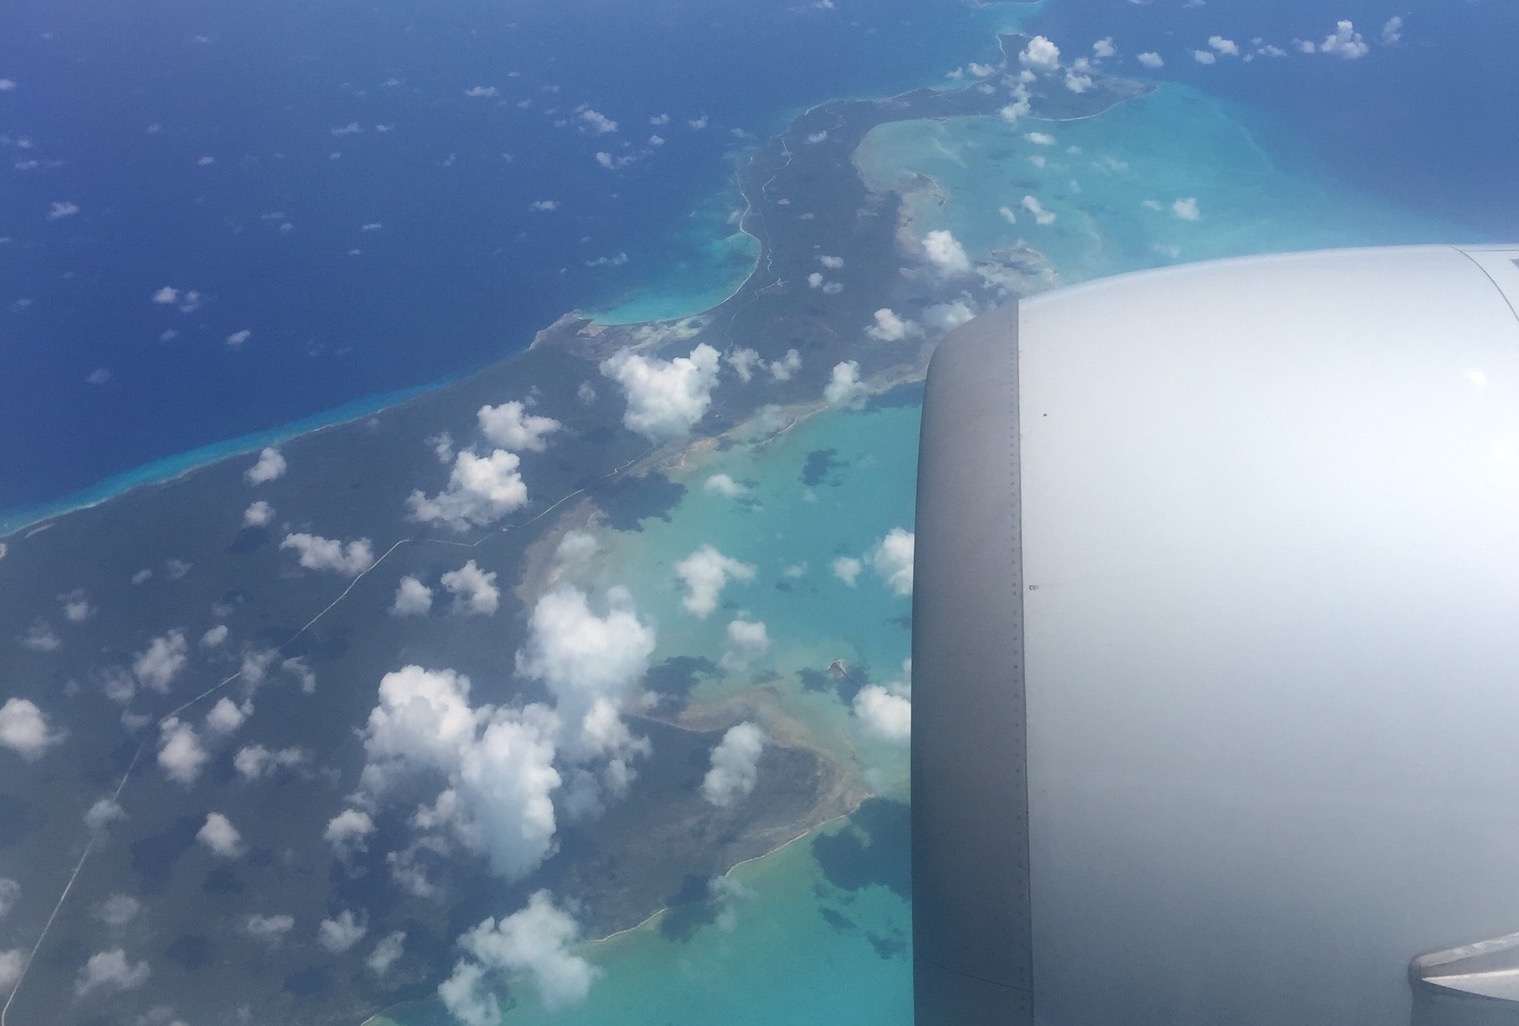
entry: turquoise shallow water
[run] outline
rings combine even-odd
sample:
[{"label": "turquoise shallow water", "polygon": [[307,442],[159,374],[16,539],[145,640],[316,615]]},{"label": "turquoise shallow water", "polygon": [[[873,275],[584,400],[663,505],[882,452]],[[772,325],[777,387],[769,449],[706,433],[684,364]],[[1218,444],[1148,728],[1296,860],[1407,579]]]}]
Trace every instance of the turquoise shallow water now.
[{"label": "turquoise shallow water", "polygon": [[[669,1024],[723,1024],[727,1026],[772,1026],[776,1023],[854,1026],[908,1026],[911,1022],[910,911],[900,892],[882,882],[893,869],[853,880],[830,879],[804,841],[762,860],[737,867],[729,876],[737,892],[717,921],[699,928],[685,940],[670,940],[655,923],[609,940],[586,945],[583,952],[602,969],[585,1004],[570,1010],[546,1012],[527,987],[502,1021],[513,1026],[665,1026]],[[390,1021],[415,1026],[453,1026],[446,1013],[438,1005],[424,1004],[389,1011]],[[825,829],[825,841],[855,852],[864,839],[844,824]]]},{"label": "turquoise shallow water", "polygon": [[[897,188],[911,172],[929,176],[939,188],[917,190],[907,197],[915,235],[949,228],[974,258],[1022,242],[1044,254],[1056,285],[1168,263],[1295,249],[1468,240],[1470,230],[1416,212],[1400,210],[1332,182],[1309,180],[1288,172],[1261,143],[1242,110],[1190,87],[1166,82],[1150,93],[1083,121],[1055,122],[1025,118],[1011,124],[999,118],[897,122],[875,128],[855,155],[868,183],[877,188]],[[1028,196],[1055,219],[1043,224],[1023,204]]]},{"label": "turquoise shallow water", "polygon": [[710,310],[738,290],[751,273],[760,254],[759,241],[738,229],[736,216],[743,210],[743,200],[736,187],[729,186],[692,212],[678,231],[681,252],[697,255],[671,265],[669,277],[662,277],[659,287],[641,286],[630,290],[603,309],[585,312],[603,324],[630,324],[677,319]]}]

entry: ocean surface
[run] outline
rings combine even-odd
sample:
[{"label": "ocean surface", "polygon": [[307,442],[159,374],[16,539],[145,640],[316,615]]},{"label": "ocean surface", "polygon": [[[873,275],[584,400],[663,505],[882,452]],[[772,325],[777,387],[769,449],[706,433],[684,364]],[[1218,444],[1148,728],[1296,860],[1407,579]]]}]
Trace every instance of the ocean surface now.
[{"label": "ocean surface", "polygon": [[[957,2],[835,0],[832,5],[539,3],[187,9],[164,0],[81,20],[26,0],[1,14],[0,128],[8,169],[0,209],[0,511],[0,524],[26,522],[18,508],[88,498],[279,437],[280,426],[340,420],[522,349],[534,331],[572,308],[622,322],[698,312],[731,292],[748,272],[754,243],[736,231],[731,170],[750,143],[813,102],[945,82],[945,71],[997,56],[992,32],[1026,20],[1074,57],[1111,35],[1119,52],[1104,67],[1159,82],[1155,92],[1082,122],[907,122],[875,129],[858,155],[869,181],[886,188],[924,174],[935,186],[907,197],[916,232],[948,227],[974,255],[1021,243],[1040,251],[1056,284],[1180,260],[1313,246],[1494,239],[1519,235],[1515,138],[1493,130],[1500,97],[1515,95],[1503,43],[1519,37],[1512,5],[1417,3],[1412,11],[1349,0],[1329,18],[1318,4],[1063,2],[975,9]],[[660,627],[657,660],[686,655],[718,665],[693,692],[699,706],[773,680],[774,707],[889,800],[905,795],[906,749],[863,736],[847,709],[848,688],[900,679],[910,647],[908,605],[867,564],[851,588],[830,569],[836,557],[863,558],[891,528],[911,526],[918,411],[909,393],[896,405],[814,416],[776,438],[695,454],[671,477],[688,487],[682,503],[636,532],[601,532],[613,555],[606,583],[624,584]],[[888,800],[732,873],[731,895],[717,919],[678,931],[657,922],[583,949],[601,973],[584,1006],[549,1014],[525,994],[506,1023],[910,1023],[910,947],[900,803]],[[683,614],[672,566],[703,542],[755,568],[707,620]],[[1295,39],[1323,40],[1339,17],[1353,18],[1373,49],[1361,61],[1293,51]],[[769,650],[725,667],[726,623],[741,613],[767,623]],[[1213,34],[1287,52],[1246,61],[1209,47]],[[436,1002],[388,1010],[404,1026],[447,1022]],[[743,485],[737,499],[704,489],[717,472]],[[1383,24],[1402,13],[1401,40],[1382,44]],[[1027,195],[1056,217],[1043,225],[1021,203]],[[1140,50],[1163,53],[1163,68],[1139,67]],[[619,124],[599,133],[581,104]],[[825,671],[837,659],[850,675],[842,684]]]},{"label": "ocean surface", "polygon": [[314,6],[279,0],[256,10],[224,1],[192,7],[162,0],[79,15],[42,0],[17,0],[0,19],[0,128],[0,510],[39,505],[156,460],[300,420],[369,396],[436,382],[521,351],[539,330],[570,309],[607,310],[615,320],[695,311],[733,290],[748,272],[748,240],[730,243],[734,160],[802,108],[841,95],[883,95],[933,81],[967,61],[996,59],[995,30],[1012,25],[1023,8],[896,0],[819,6],[678,0],[636,5],[597,1]]}]

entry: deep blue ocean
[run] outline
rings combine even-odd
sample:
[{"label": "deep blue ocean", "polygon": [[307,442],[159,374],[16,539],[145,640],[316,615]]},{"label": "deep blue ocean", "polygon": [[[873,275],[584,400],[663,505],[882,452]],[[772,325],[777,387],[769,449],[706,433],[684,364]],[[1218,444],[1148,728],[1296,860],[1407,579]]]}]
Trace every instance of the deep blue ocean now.
[{"label": "deep blue ocean", "polygon": [[[605,309],[649,292],[702,293],[691,283],[733,271],[707,266],[711,228],[733,204],[732,169],[749,145],[803,107],[832,97],[878,95],[937,81],[964,62],[995,60],[994,29],[1022,4],[976,9],[961,0],[834,0],[831,6],[763,0],[553,0],[333,3],[142,0],[126,5],[10,0],[0,16],[0,119],[0,425],[0,511],[50,502],[145,464],[467,372],[524,348],[535,331],[570,309]],[[1330,12],[1313,2],[1046,0],[1031,22],[1074,58],[1108,35],[1120,49],[1107,70],[1186,82],[1242,103],[1274,154],[1471,228],[1471,238],[1519,237],[1519,135],[1501,126],[1517,92],[1507,52],[1519,38],[1519,7],[1507,2],[1385,4],[1348,0]],[[1327,36],[1337,18],[1351,18],[1374,46],[1367,58],[1187,59],[1211,35],[1281,44]],[[1165,67],[1147,72],[1132,59],[1143,49],[1165,54]],[[1401,13],[1402,41],[1380,46],[1382,25]],[[177,290],[175,303],[153,301],[164,287]],[[601,133],[589,111],[618,124]]]}]

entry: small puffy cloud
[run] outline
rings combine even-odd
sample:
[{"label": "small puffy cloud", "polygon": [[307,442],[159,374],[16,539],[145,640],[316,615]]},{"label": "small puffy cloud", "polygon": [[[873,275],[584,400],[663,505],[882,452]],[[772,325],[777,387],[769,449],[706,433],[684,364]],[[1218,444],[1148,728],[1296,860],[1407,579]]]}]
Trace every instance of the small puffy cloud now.
[{"label": "small puffy cloud", "polygon": [[261,527],[270,523],[274,515],[274,509],[267,501],[259,500],[249,505],[243,513],[243,526],[248,527]]},{"label": "small puffy cloud", "polygon": [[967,322],[976,316],[978,309],[974,301],[967,299],[959,299],[950,302],[931,305],[923,311],[924,323],[937,331],[949,331]]},{"label": "small puffy cloud", "polygon": [[723,554],[709,544],[704,544],[674,567],[676,575],[688,590],[682,601],[684,609],[700,618],[706,618],[716,609],[720,592],[730,579],[748,583],[754,578],[755,568]]},{"label": "small puffy cloud", "polygon": [[582,1002],[600,971],[571,951],[580,938],[580,927],[569,914],[556,906],[549,891],[541,890],[530,896],[527,906],[499,921],[489,917],[459,938],[458,943],[475,961],[461,960],[450,979],[438,989],[455,1016],[467,1023],[481,1022],[493,1026],[500,1018],[473,1019],[460,1017],[460,1008],[495,1007],[495,996],[484,989],[484,973],[525,973],[531,980],[544,1006],[551,1010],[565,1008]]},{"label": "small puffy cloud", "polygon": [[1038,199],[1031,195],[1025,195],[1022,199],[1020,205],[1023,210],[1035,217],[1036,222],[1043,227],[1053,223],[1056,219],[1056,214],[1046,210]]},{"label": "small puffy cloud", "polygon": [[267,447],[261,451],[259,458],[254,465],[245,472],[245,477],[251,485],[258,485],[275,480],[283,476],[287,469],[287,462],[277,448]]},{"label": "small puffy cloud", "polygon": [[598,134],[606,134],[616,132],[618,128],[618,123],[595,110],[589,108],[580,112],[580,119]]},{"label": "small puffy cloud", "polygon": [[1157,52],[1143,52],[1137,55],[1137,59],[1142,66],[1151,70],[1158,69],[1164,66],[1164,60]]},{"label": "small puffy cloud", "polygon": [[152,298],[153,303],[164,305],[172,305],[178,302],[179,296],[179,290],[171,286],[164,286],[155,292]]},{"label": "small puffy cloud", "polygon": [[1051,71],[1058,67],[1060,56],[1059,48],[1043,35],[1036,35],[1019,55],[1019,61],[1024,67],[1037,71]]},{"label": "small puffy cloud", "polygon": [[300,765],[306,761],[305,753],[298,748],[289,748],[272,751],[260,744],[242,747],[233,758],[234,768],[244,780],[251,781],[268,775],[278,768],[290,768]]},{"label": "small puffy cloud", "polygon": [[587,569],[599,550],[600,546],[595,536],[588,531],[570,530],[560,539],[555,551],[554,564],[560,574],[578,574]]},{"label": "small puffy cloud", "polygon": [[519,470],[520,458],[513,452],[496,448],[489,456],[481,457],[468,450],[457,453],[447,489],[431,499],[419,490],[412,492],[408,500],[412,519],[424,523],[440,523],[458,531],[468,530],[471,526],[484,527],[528,503],[527,490]]},{"label": "small puffy cloud", "polygon": [[911,727],[910,661],[904,665],[904,680],[884,685],[867,685],[857,693],[852,704],[854,714],[866,732],[892,742],[905,743],[910,739]]},{"label": "small puffy cloud", "polygon": [[752,378],[755,366],[763,366],[764,362],[758,352],[751,348],[744,347],[727,354],[725,358],[735,371],[743,382],[749,382]]},{"label": "small puffy cloud", "polygon": [[1038,131],[1032,131],[1025,134],[1025,138],[1030,142],[1036,145],[1047,146],[1053,145],[1056,141],[1055,137],[1047,133]]},{"label": "small puffy cloud", "polygon": [[1239,56],[1239,48],[1235,41],[1218,35],[1211,35],[1208,40],[1209,47],[1220,55],[1231,56]]},{"label": "small puffy cloud", "polygon": [[809,288],[818,289],[822,287],[824,283],[824,276],[819,272],[812,272],[807,277]]},{"label": "small puffy cloud", "polygon": [[320,946],[331,955],[342,955],[356,945],[367,933],[367,925],[362,916],[357,916],[350,910],[345,909],[334,918],[322,920],[319,925],[317,939]]},{"label": "small puffy cloud", "polygon": [[89,619],[94,614],[95,609],[89,602],[84,592],[80,590],[64,596],[60,596],[66,619],[72,623],[81,623]]},{"label": "small puffy cloud", "polygon": [[909,596],[913,592],[913,565],[915,542],[915,535],[901,528],[893,528],[872,550],[870,556],[871,565],[877,573],[898,596]]},{"label": "small puffy cloud", "polygon": [[102,922],[111,927],[118,929],[127,925],[139,916],[143,907],[140,901],[126,894],[116,893],[108,897],[100,906],[97,913]]},{"label": "small puffy cloud", "polygon": [[1084,93],[1092,87],[1094,81],[1091,75],[1070,71],[1065,75],[1065,85],[1068,90],[1080,94]]},{"label": "small puffy cloud", "polygon": [[452,609],[456,614],[475,615],[489,615],[495,613],[499,605],[500,592],[495,583],[497,573],[482,571],[474,560],[470,560],[457,570],[443,573],[441,577],[442,586],[454,596]]},{"label": "small puffy cloud", "polygon": [[367,849],[368,840],[375,830],[373,819],[366,811],[346,809],[328,821],[322,837],[331,848],[335,857],[345,860]]},{"label": "small puffy cloud", "polygon": [[551,199],[543,199],[532,202],[528,209],[533,212],[551,212],[557,210],[560,205],[559,201]]},{"label": "small puffy cloud", "polygon": [[729,498],[737,498],[745,494],[747,490],[744,486],[734,481],[732,477],[725,473],[718,473],[708,477],[704,483],[704,489],[707,493]]},{"label": "small puffy cloud", "polygon": [[721,666],[730,671],[743,668],[751,660],[763,654],[770,648],[770,640],[766,625],[761,621],[747,619],[747,613],[728,623],[726,631],[729,648],[722,657]]},{"label": "small puffy cloud", "polygon": [[1116,55],[1117,50],[1112,37],[1106,37],[1095,42],[1092,47],[1095,58],[1102,59],[1110,58]]},{"label": "small puffy cloud", "polygon": [[1401,41],[1403,18],[1395,15],[1384,24],[1381,33],[1381,40],[1384,45],[1395,45]]},{"label": "small puffy cloud", "polygon": [[355,576],[367,570],[375,560],[369,539],[362,538],[348,542],[346,546],[340,540],[330,539],[306,533],[290,533],[280,542],[280,549],[292,549],[298,553],[300,565],[305,569],[316,570],[331,570],[347,576]]},{"label": "small puffy cloud", "polygon": [[302,692],[309,695],[315,693],[317,685],[317,678],[306,662],[304,657],[291,657],[282,661],[281,668],[296,679]]},{"label": "small puffy cloud", "polygon": [[855,587],[859,575],[863,569],[863,564],[859,559],[847,556],[841,556],[834,559],[831,564],[831,569],[834,575],[849,587]]},{"label": "small puffy cloud", "polygon": [[1360,33],[1356,32],[1351,20],[1341,20],[1337,22],[1335,31],[1319,44],[1319,52],[1338,56],[1344,59],[1357,59],[1363,57],[1369,52],[1369,48]]},{"label": "small puffy cloud", "polygon": [[210,812],[196,835],[197,841],[204,845],[217,857],[231,859],[239,858],[245,852],[240,833],[222,813]]},{"label": "small puffy cloud", "polygon": [[241,348],[251,337],[252,332],[248,329],[241,329],[226,336],[224,343],[227,348],[235,350]]},{"label": "small puffy cloud", "polygon": [[229,734],[235,732],[252,712],[252,703],[246,700],[240,705],[234,702],[228,697],[222,696],[206,715],[205,720],[206,728],[214,734]]},{"label": "small puffy cloud", "polygon": [[0,78],[0,92],[6,92],[11,91],[17,88],[17,82],[9,78]]},{"label": "small puffy cloud", "polygon": [[157,692],[165,693],[188,659],[188,645],[182,630],[175,629],[151,641],[147,649],[137,655],[133,663],[133,673],[139,682]]},{"label": "small puffy cloud", "polygon": [[926,257],[943,275],[950,276],[968,273],[971,269],[971,264],[965,249],[949,230],[942,230],[929,231],[923,240],[923,246]]},{"label": "small puffy cloud", "polygon": [[823,267],[830,269],[842,269],[845,265],[845,261],[843,257],[828,255],[819,255],[817,258]]},{"label": "small puffy cloud", "polygon": [[462,1026],[498,1026],[502,1018],[499,1000],[486,984],[486,970],[480,964],[462,959],[455,966],[453,973],[437,987],[437,992],[442,1003],[452,1018]]},{"label": "small puffy cloud", "polygon": [[46,219],[51,221],[74,216],[80,212],[79,206],[71,201],[55,201],[51,205],[46,215]]},{"label": "small puffy cloud", "polygon": [[757,764],[767,740],[765,732],[756,724],[746,721],[729,729],[711,754],[711,765],[701,784],[701,793],[705,800],[718,807],[728,807],[752,792],[757,782]]},{"label": "small puffy cloud", "polygon": [[34,703],[27,699],[11,697],[0,708],[0,746],[12,750],[29,762],[41,757],[49,748],[63,740],[64,734],[49,727],[44,715]]},{"label": "small puffy cloud", "polygon": [[1201,216],[1197,199],[1194,196],[1176,199],[1171,206],[1172,214],[1179,219],[1189,221],[1198,221]]},{"label": "small puffy cloud", "polygon": [[464,95],[471,98],[484,98],[495,97],[498,92],[497,88],[493,86],[477,85],[464,90]]},{"label": "small puffy cloud", "polygon": [[773,379],[780,382],[790,381],[803,364],[798,350],[792,347],[780,360],[772,360],[769,365],[769,370]]},{"label": "small puffy cloud", "polygon": [[915,337],[922,334],[922,329],[916,322],[901,317],[890,308],[882,308],[875,311],[872,324],[866,327],[865,331],[867,335],[878,340],[888,342],[900,341],[909,337]]},{"label": "small puffy cloud", "polygon": [[433,595],[432,590],[416,577],[408,575],[402,577],[398,585],[393,602],[389,610],[392,615],[399,616],[422,615],[430,611]]},{"label": "small puffy cloud", "polygon": [[145,961],[131,962],[121,947],[93,954],[77,973],[75,984],[75,996],[82,997],[98,992],[107,993],[134,990],[144,985],[150,975],[150,965]]},{"label": "small puffy cloud", "polygon": [[719,354],[714,348],[703,343],[696,346],[689,356],[667,361],[643,356],[625,348],[600,363],[601,373],[621,386],[628,404],[623,420],[625,426],[653,441],[664,441],[684,436],[701,420],[710,404],[712,391],[718,380]]},{"label": "small puffy cloud", "polygon": [[546,447],[546,436],[562,427],[561,423],[553,418],[525,413],[523,402],[511,401],[498,406],[483,405],[477,414],[479,426],[486,439],[498,446],[511,450],[543,452]]},{"label": "small puffy cloud", "polygon": [[170,778],[187,787],[195,783],[209,757],[193,727],[171,716],[160,725],[160,740],[157,762]]},{"label": "small puffy cloud", "polygon": [[1197,49],[1193,51],[1194,58],[1197,63],[1205,65],[1212,65],[1216,63],[1216,54],[1210,50]]},{"label": "small puffy cloud", "polygon": [[35,620],[21,641],[25,647],[34,651],[45,652],[57,651],[62,646],[62,641],[45,620]]},{"label": "small puffy cloud", "polygon": [[384,977],[403,954],[406,933],[402,931],[395,931],[380,940],[365,961],[369,969],[379,976]]},{"label": "small puffy cloud", "polygon": [[294,927],[294,918],[287,914],[266,915],[260,914],[253,914],[246,917],[243,923],[243,930],[248,936],[276,947]]},{"label": "small puffy cloud", "polygon": [[109,829],[111,825],[127,818],[125,811],[117,802],[109,798],[101,798],[91,805],[84,815],[83,819],[88,830],[94,835],[100,835]]},{"label": "small puffy cloud", "polygon": [[866,387],[860,378],[858,361],[839,362],[833,369],[829,383],[824,387],[824,400],[831,405],[839,405],[851,408],[858,408],[862,406],[867,393]]}]

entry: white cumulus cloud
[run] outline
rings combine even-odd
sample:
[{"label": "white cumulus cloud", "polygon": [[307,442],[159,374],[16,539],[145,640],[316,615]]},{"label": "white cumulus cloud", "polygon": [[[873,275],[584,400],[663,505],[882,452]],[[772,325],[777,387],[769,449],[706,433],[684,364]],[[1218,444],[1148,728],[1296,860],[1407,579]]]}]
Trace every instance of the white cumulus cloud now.
[{"label": "white cumulus cloud", "polygon": [[765,732],[756,724],[746,721],[729,729],[711,754],[711,765],[701,784],[701,794],[709,803],[721,807],[730,806],[752,792],[757,782],[758,762],[767,740]]},{"label": "white cumulus cloud", "polygon": [[1164,60],[1157,52],[1143,52],[1137,55],[1137,60],[1145,67],[1153,70],[1164,66]]},{"label": "white cumulus cloud", "polygon": [[745,494],[747,490],[744,486],[738,483],[729,475],[725,473],[717,473],[709,476],[705,481],[703,487],[706,492],[728,498],[736,498]]},{"label": "white cumulus cloud", "polygon": [[1038,71],[1049,71],[1058,67],[1060,56],[1059,48],[1043,35],[1036,35],[1019,55],[1019,62],[1026,67]]},{"label": "white cumulus cloud", "polygon": [[143,685],[161,693],[166,692],[173,680],[183,668],[187,660],[188,647],[183,631],[176,629],[152,640],[147,648],[134,659],[133,673]]},{"label": "white cumulus cloud", "polygon": [[859,575],[863,569],[863,564],[859,559],[848,556],[841,556],[834,559],[831,564],[831,569],[834,575],[849,587],[855,587]]},{"label": "white cumulus cloud", "polygon": [[114,948],[91,956],[77,974],[75,984],[75,995],[82,997],[98,992],[106,993],[133,990],[143,986],[150,975],[150,966],[145,960],[132,963],[122,948]]},{"label": "white cumulus cloud", "polygon": [[1361,34],[1355,31],[1353,23],[1349,20],[1337,21],[1336,30],[1319,45],[1319,52],[1327,54],[1332,54],[1345,59],[1357,59],[1365,56],[1369,51],[1369,46],[1364,40]]},{"label": "white cumulus cloud", "polygon": [[875,311],[872,324],[868,325],[865,330],[866,334],[878,340],[888,342],[900,341],[909,337],[915,337],[922,334],[922,329],[915,321],[903,318],[890,308],[882,308]]},{"label": "white cumulus cloud", "polygon": [[27,699],[11,697],[0,708],[0,747],[9,748],[28,762],[35,760],[44,754],[49,748],[63,740],[63,732],[52,729],[38,706]]},{"label": "white cumulus cloud", "polygon": [[625,426],[653,441],[664,441],[684,436],[701,420],[710,404],[712,391],[718,381],[719,359],[718,351],[702,342],[688,356],[668,361],[643,356],[625,348],[600,363],[601,373],[621,385],[628,405],[623,420]]},{"label": "white cumulus cloud", "polygon": [[457,570],[443,573],[440,580],[444,588],[454,596],[453,613],[469,615],[489,615],[495,613],[499,605],[500,590],[495,585],[497,573],[483,571],[474,560],[470,560]]},{"label": "white cumulus cloud", "polygon": [[676,574],[688,591],[681,602],[686,610],[703,619],[710,615],[717,607],[720,592],[730,579],[747,582],[754,578],[755,568],[723,554],[709,544],[704,544],[674,567]]},{"label": "white cumulus cloud", "polygon": [[431,608],[433,594],[431,589],[416,577],[408,575],[402,577],[398,585],[390,611],[393,616],[425,615]]},{"label": "white cumulus cloud", "polygon": [[1174,201],[1171,207],[1173,215],[1181,220],[1196,221],[1201,218],[1198,201],[1195,197],[1184,197]]},{"label": "white cumulus cloud", "polygon": [[898,596],[910,596],[913,589],[913,565],[915,535],[901,528],[893,528],[872,550],[870,556],[871,563],[876,572]]},{"label": "white cumulus cloud", "polygon": [[290,533],[281,541],[280,548],[293,550],[298,553],[300,566],[312,570],[331,570],[347,576],[355,576],[367,570],[374,562],[373,551],[369,539],[361,538],[347,543],[306,533]]},{"label": "white cumulus cloud", "polygon": [[267,501],[260,500],[252,503],[245,510],[243,516],[243,524],[247,527],[254,527],[265,526],[273,519],[274,509]]},{"label": "white cumulus cloud", "polygon": [[243,855],[244,849],[240,833],[222,812],[210,812],[195,837],[215,855],[222,858],[234,859]]},{"label": "white cumulus cloud", "polygon": [[257,485],[276,480],[284,475],[287,469],[287,462],[277,448],[267,447],[262,450],[256,463],[244,473],[250,484]]},{"label": "white cumulus cloud", "polygon": [[631,738],[617,714],[635,699],[656,643],[655,629],[639,619],[627,589],[613,588],[606,593],[607,613],[601,617],[592,610],[585,592],[563,585],[540,597],[530,617],[528,642],[516,654],[517,672],[543,681],[554,697],[568,755],[578,761],[603,755],[626,760],[647,747]]},{"label": "white cumulus cloud", "polygon": [[171,716],[160,725],[160,739],[157,762],[170,778],[187,787],[195,783],[209,757],[193,727]]},{"label": "white cumulus cloud", "polygon": [[327,952],[334,955],[341,955],[357,944],[367,934],[367,924],[362,916],[357,916],[350,910],[344,909],[336,917],[322,920],[318,927],[318,944]]},{"label": "white cumulus cloud", "polygon": [[525,413],[524,404],[518,401],[512,401],[496,406],[485,405],[480,408],[477,415],[479,426],[486,439],[498,446],[511,450],[543,451],[546,447],[546,436],[562,428],[562,424],[553,418]]},{"label": "white cumulus cloud", "polygon": [[862,406],[869,391],[859,377],[859,362],[851,360],[836,364],[833,369],[829,383],[824,387],[824,400],[831,405],[840,405],[849,408],[858,408]]},{"label": "white cumulus cloud", "polygon": [[514,452],[496,448],[490,456],[482,457],[468,450],[457,453],[447,489],[434,497],[428,497],[420,490],[413,491],[408,499],[412,519],[424,523],[437,522],[458,531],[487,526],[527,503],[527,489],[519,471],[520,459]]},{"label": "white cumulus cloud", "polygon": [[460,1010],[470,1009],[469,1015],[476,1015],[475,1009],[496,1008],[495,996],[485,989],[484,977],[489,973],[527,973],[544,1006],[552,1011],[581,1003],[600,971],[571,950],[580,938],[580,927],[569,914],[556,906],[550,893],[542,889],[530,896],[527,906],[503,919],[488,918],[460,937],[457,943],[474,959],[460,961],[449,979],[438,990],[454,1014],[466,1023],[485,1022],[493,1025],[499,1018],[473,1019],[460,1016]]},{"label": "white cumulus cloud", "polygon": [[928,259],[943,275],[950,276],[969,273],[971,266],[969,258],[963,246],[950,231],[941,229],[928,232],[923,241],[924,252]]}]

